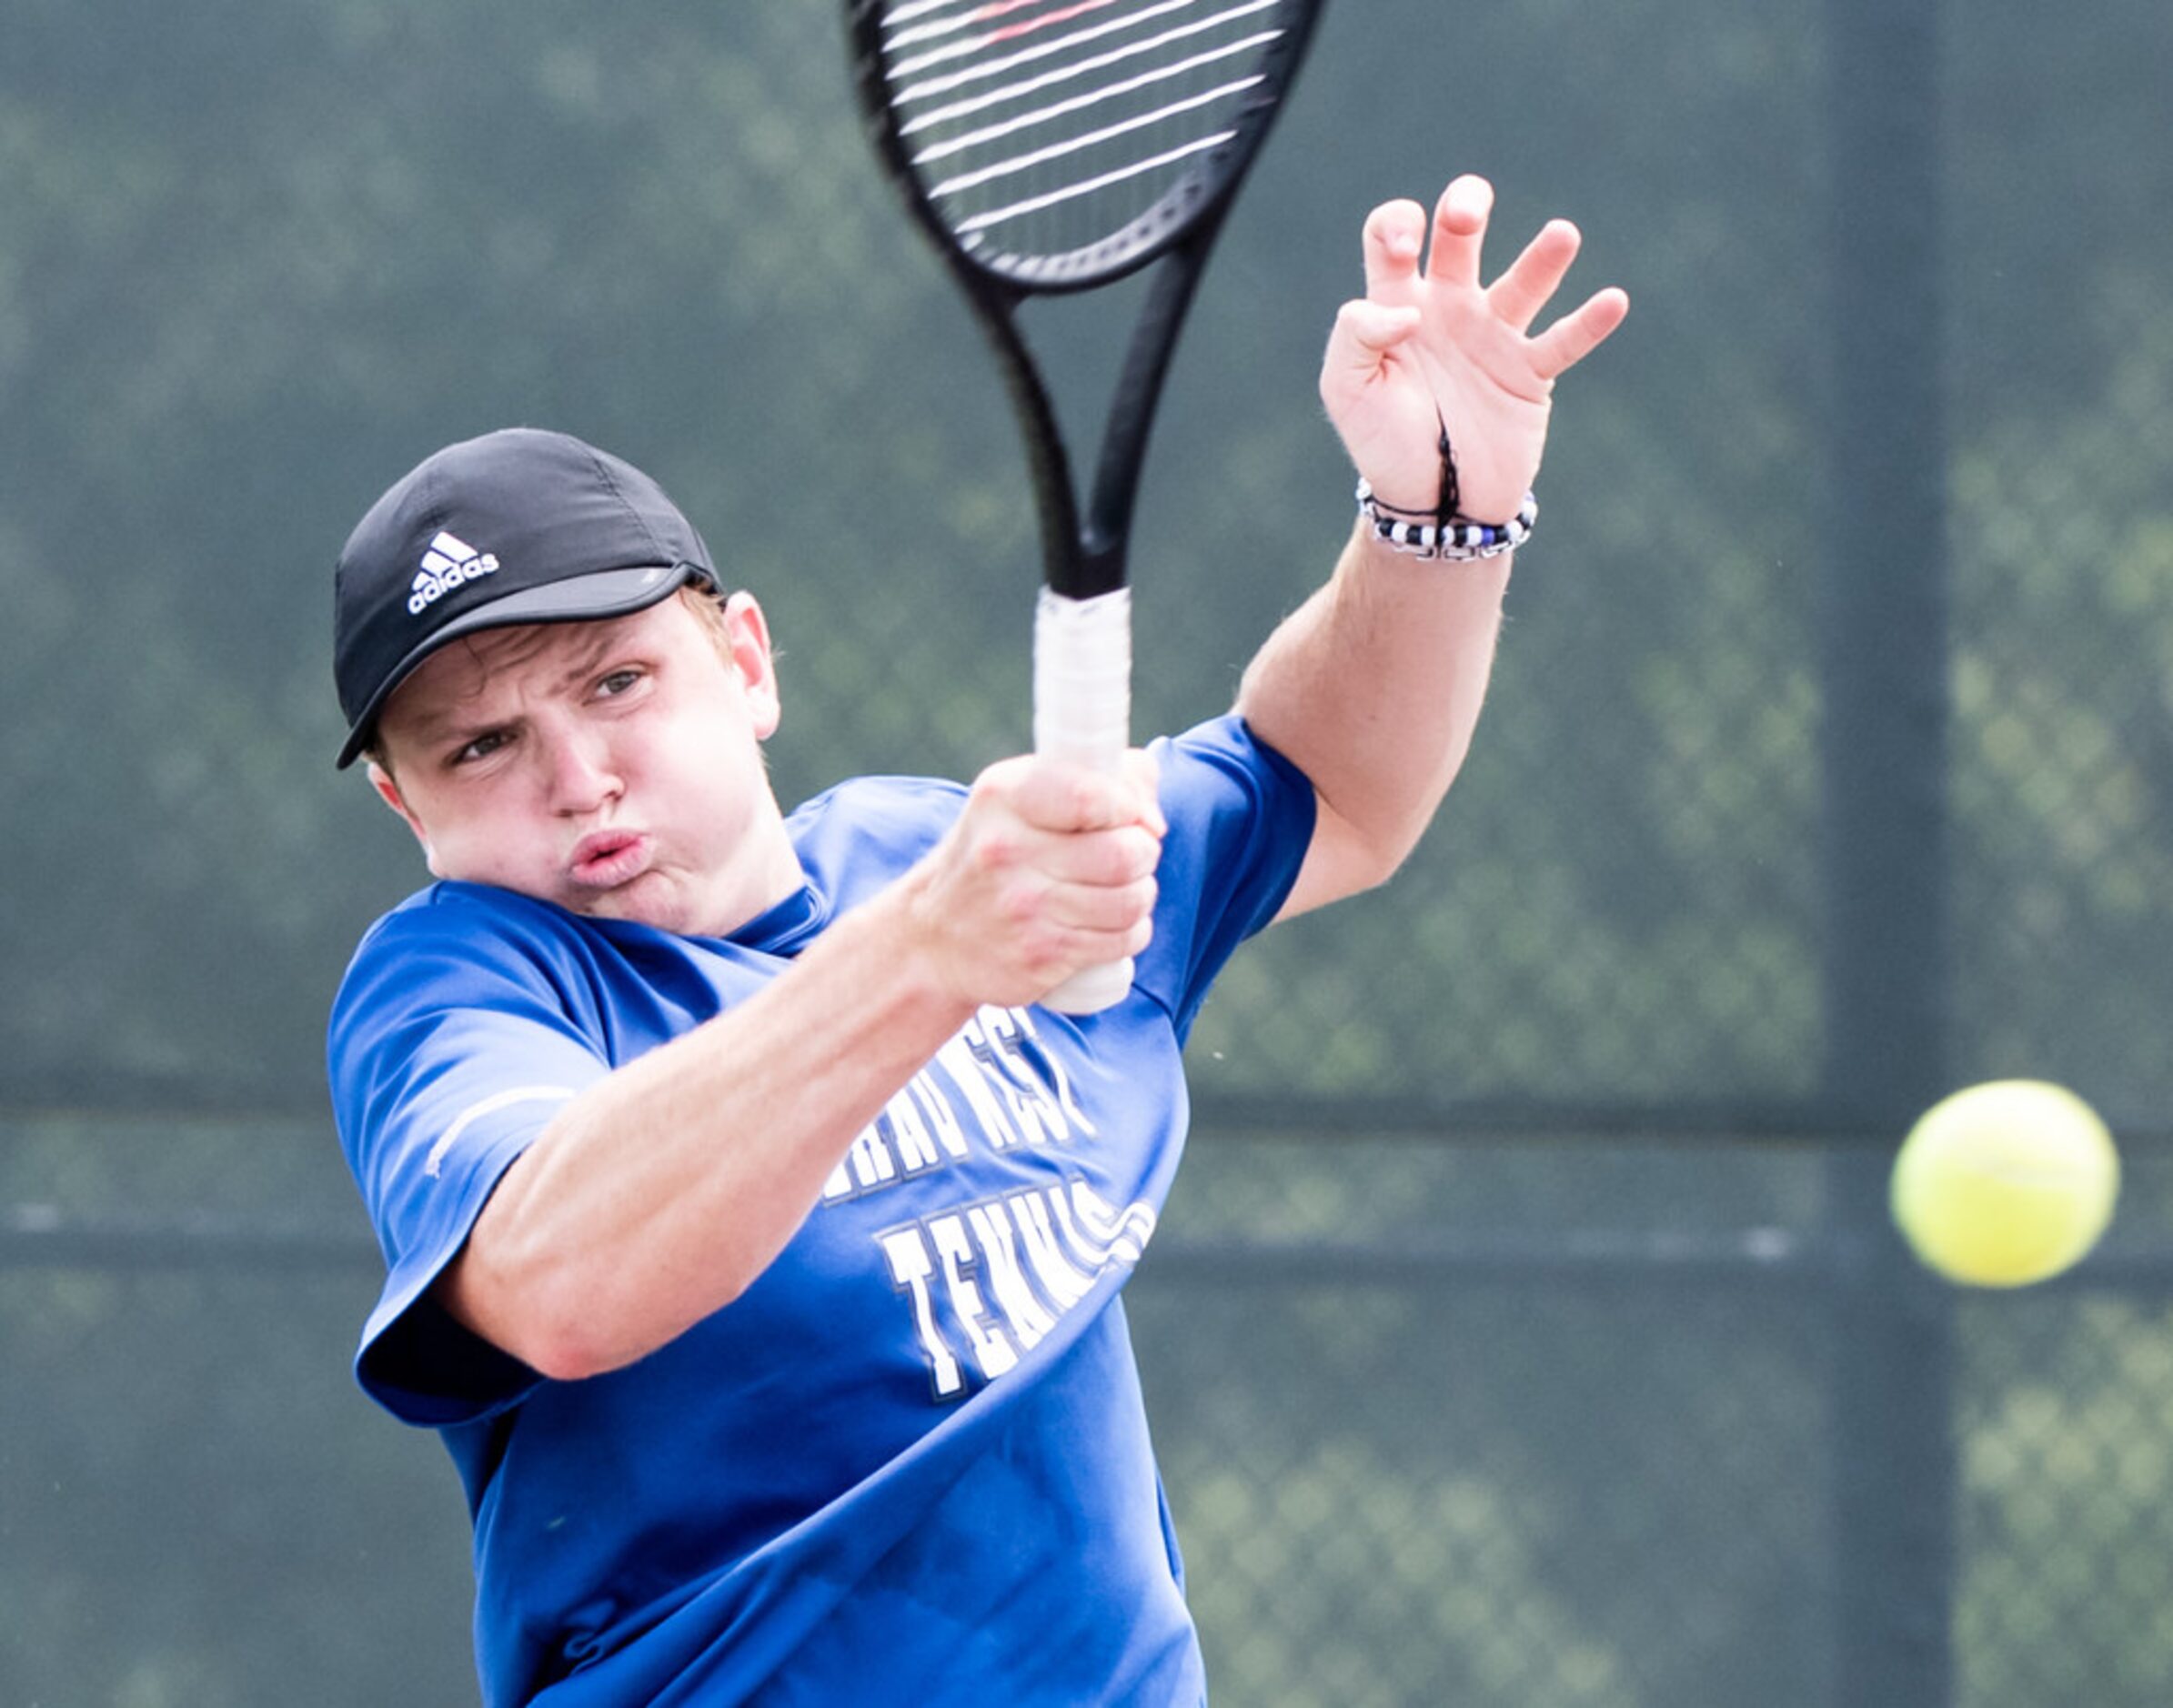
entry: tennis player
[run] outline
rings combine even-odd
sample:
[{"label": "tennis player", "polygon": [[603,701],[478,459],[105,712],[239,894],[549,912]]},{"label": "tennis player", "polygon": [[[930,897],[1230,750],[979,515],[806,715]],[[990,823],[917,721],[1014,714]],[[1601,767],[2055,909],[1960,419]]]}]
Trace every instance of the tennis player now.
[{"label": "tennis player", "polygon": [[[1196,1705],[1205,1683],[1119,1297],[1151,1239],[1184,1137],[1180,1048],[1213,975],[1252,931],[1385,880],[1413,848],[1466,753],[1488,676],[1514,545],[1526,534],[1554,379],[1614,330],[1627,299],[1605,290],[1534,336],[1579,240],[1552,222],[1489,289],[1479,274],[1491,189],[1464,176],[1428,211],[1399,200],[1365,223],[1365,293],[1335,320],[1320,393],[1364,485],[1361,517],[1327,584],[1265,642],[1230,714],[1151,748],[1112,778],[1030,757],[996,764],[973,782],[850,780],[787,815],[770,789],[760,752],[781,714],[765,618],[652,480],[568,437],[517,429],[448,447],[398,481],[355,528],[337,568],[336,670],[353,759],[417,835],[437,881],[377,923],[358,949],[331,1017],[328,1065],[341,1136],[389,1268],[357,1361],[365,1388],[399,1418],[439,1430],[462,1474],[474,1518],[478,1667],[487,1704]],[[1071,1019],[1035,1003],[1076,970],[1130,954],[1138,978],[1119,1007]]]}]

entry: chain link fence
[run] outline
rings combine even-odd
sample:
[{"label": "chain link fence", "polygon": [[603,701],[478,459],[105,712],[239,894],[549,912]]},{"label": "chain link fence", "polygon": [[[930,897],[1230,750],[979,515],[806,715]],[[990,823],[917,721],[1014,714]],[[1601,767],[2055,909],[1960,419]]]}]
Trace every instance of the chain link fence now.
[{"label": "chain link fence", "polygon": [[[1478,167],[1500,185],[1503,242],[1560,210],[1587,234],[1575,284],[1629,286],[1629,327],[1562,387],[1539,538],[1523,557],[1481,738],[1437,829],[1390,890],[1273,932],[1233,964],[1193,1038],[1193,1152],[1128,1303],[1218,1703],[1557,1708],[2156,1708],[2173,1698],[2173,236],[2158,67],[2173,60],[2173,12],[2117,0],[2051,31],[2025,0],[1487,5],[1448,19],[1430,0],[1343,0],[1217,258],[1172,383],[1138,524],[1142,732],[1220,711],[1256,640],[1325,568],[1348,516],[1348,475],[1313,401],[1313,368],[1371,203]],[[860,144],[831,6],[593,8],[564,0],[223,0],[190,8],[0,0],[0,773],[12,804],[0,1000],[0,1708],[188,1708],[472,1702],[466,1526],[449,1463],[359,1398],[347,1364],[379,1271],[322,1106],[323,1011],[358,932],[422,877],[404,830],[329,764],[328,563],[352,518],[425,450],[511,420],[567,427],[653,468],[767,608],[782,648],[787,715],[770,759],[788,799],[870,769],[968,774],[1021,743],[1034,527],[994,372]],[[2127,1192],[2106,1246],[2073,1278],[2017,1294],[1957,1294],[1911,1267],[1884,1219],[1883,1171],[1910,1115],[1951,1085],[2015,1073],[2064,1080],[2103,1109],[2126,1149]]]},{"label": "chain link fence", "polygon": [[[1903,1702],[1893,1691],[1843,1694],[1843,1682],[1946,1653],[1957,1708],[2161,1703],[2173,1686],[2173,1643],[2163,1618],[2173,1559],[2173,1258],[2163,1237],[2173,1175],[2146,1154],[2107,1246],[2077,1278],[2019,1295],[1960,1296],[1887,1262],[1888,1236],[1842,1220],[1834,1147],[1757,1140],[1212,1135],[1200,1140],[1129,1308],[1218,1701],[1285,1705],[1494,1703],[1576,1708]],[[357,1401],[343,1357],[376,1286],[376,1257],[310,1125],[11,1124],[0,1246],[0,1474],[5,1701],[45,1708],[276,1703],[368,1703],[472,1701],[464,1613],[469,1589],[458,1486],[435,1450]],[[1912,1603],[1844,1544],[1851,1472],[1928,1432],[1953,1476],[1912,1502],[1943,1566],[1937,1601]],[[1876,1312],[1909,1314],[1940,1375],[1933,1411],[1851,1407],[1866,1298]],[[1878,1618],[1855,1615],[1847,1591],[1867,1571]],[[195,1208],[176,1212],[166,1188],[186,1182]],[[216,1181],[186,1159],[225,1158]]]}]

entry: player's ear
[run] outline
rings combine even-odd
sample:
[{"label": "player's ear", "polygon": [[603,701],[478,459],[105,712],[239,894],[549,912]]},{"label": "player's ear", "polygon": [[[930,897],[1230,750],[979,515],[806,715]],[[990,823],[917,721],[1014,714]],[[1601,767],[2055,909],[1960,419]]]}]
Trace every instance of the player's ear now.
[{"label": "player's ear", "polygon": [[434,876],[439,876],[434,849],[421,822],[406,804],[394,777],[378,760],[370,759],[367,769],[368,780],[381,800],[407,824],[421,847],[428,865]]},{"label": "player's ear", "polygon": [[766,618],[757,600],[748,592],[737,591],[726,600],[723,609],[728,659],[746,688],[759,736],[765,739],[778,728],[782,712],[773,651]]}]

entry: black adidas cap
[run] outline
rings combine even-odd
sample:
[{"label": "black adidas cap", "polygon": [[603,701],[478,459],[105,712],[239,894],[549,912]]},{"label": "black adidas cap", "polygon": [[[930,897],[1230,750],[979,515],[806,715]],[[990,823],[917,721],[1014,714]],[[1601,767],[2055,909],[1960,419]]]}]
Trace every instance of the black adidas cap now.
[{"label": "black adidas cap", "polygon": [[496,626],[612,618],[645,610],[689,581],[718,587],[713,565],[701,537],[652,479],[625,462],[565,434],[516,427],[453,445],[428,457],[383,495],[357,525],[339,557],[336,580],[334,675],[349,730],[336,763],[345,769],[367,744],[387,697],[434,650],[457,637]]}]

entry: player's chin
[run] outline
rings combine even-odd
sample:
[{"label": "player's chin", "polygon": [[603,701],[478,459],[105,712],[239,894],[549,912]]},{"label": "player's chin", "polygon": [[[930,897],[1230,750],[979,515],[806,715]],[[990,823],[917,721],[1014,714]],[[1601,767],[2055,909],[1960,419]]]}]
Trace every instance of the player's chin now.
[{"label": "player's chin", "polygon": [[695,934],[699,928],[692,920],[693,908],[680,889],[653,869],[610,887],[569,886],[555,898],[571,912],[591,919],[641,925],[667,932]]}]

